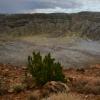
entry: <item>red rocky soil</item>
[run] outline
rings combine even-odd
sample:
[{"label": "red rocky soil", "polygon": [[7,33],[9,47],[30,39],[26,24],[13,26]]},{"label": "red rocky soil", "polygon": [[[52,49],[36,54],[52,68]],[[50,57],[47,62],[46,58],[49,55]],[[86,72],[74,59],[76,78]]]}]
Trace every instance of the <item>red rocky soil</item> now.
[{"label": "red rocky soil", "polygon": [[[68,79],[68,86],[70,87],[71,91],[71,92],[69,93],[78,95],[83,96],[81,97],[85,99],[83,100],[100,100],[100,65],[92,65],[87,68],[83,69],[83,68],[78,69],[74,69],[72,68],[64,70],[64,73],[65,75]],[[0,81],[3,81],[4,83],[2,87],[4,87],[6,91],[5,91],[3,95],[0,96],[0,100],[27,100],[27,98],[34,90],[35,92],[34,87],[30,88],[25,88],[20,92],[17,93],[11,90],[11,86],[18,84],[22,84],[24,79],[25,79],[25,76],[26,68],[22,66],[18,67],[19,66],[14,66],[10,65],[0,64]]]}]

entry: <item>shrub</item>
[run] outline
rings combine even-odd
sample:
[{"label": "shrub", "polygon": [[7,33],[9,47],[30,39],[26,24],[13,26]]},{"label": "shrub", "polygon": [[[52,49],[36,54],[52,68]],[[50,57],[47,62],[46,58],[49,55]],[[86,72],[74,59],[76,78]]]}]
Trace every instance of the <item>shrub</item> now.
[{"label": "shrub", "polygon": [[64,76],[62,70],[61,64],[59,62],[55,62],[55,59],[53,58],[51,58],[51,54],[50,53],[48,54],[43,58],[42,57],[40,54],[40,52],[37,53],[33,52],[32,56],[29,56],[28,59],[28,68],[30,73],[35,80],[38,85],[44,85],[46,82],[51,81],[60,81],[64,82]]},{"label": "shrub", "polygon": [[7,84],[4,79],[0,77],[0,95],[3,95],[7,93],[8,92],[8,88]]},{"label": "shrub", "polygon": [[24,90],[25,86],[24,88],[24,85],[20,84],[15,84],[13,87],[13,91],[16,93],[18,93]]}]

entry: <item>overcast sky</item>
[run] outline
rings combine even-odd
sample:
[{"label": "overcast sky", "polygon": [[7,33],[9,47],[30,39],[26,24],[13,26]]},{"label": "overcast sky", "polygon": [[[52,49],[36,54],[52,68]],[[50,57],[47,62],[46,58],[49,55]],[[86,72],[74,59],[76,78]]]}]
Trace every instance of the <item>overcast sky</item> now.
[{"label": "overcast sky", "polygon": [[61,12],[71,13],[75,12],[84,11],[93,11],[100,12],[100,0],[0,0],[0,13],[38,13],[36,12],[41,13],[46,13]]}]

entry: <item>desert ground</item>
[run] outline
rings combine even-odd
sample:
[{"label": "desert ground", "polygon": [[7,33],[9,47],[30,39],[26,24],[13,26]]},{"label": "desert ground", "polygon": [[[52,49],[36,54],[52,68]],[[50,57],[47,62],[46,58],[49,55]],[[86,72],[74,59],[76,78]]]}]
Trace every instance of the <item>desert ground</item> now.
[{"label": "desert ground", "polygon": [[[87,66],[89,67],[87,68],[82,69],[78,68],[79,69],[71,68],[63,70],[64,73],[66,78],[70,79],[70,81],[66,83],[70,89],[71,90],[67,93],[65,93],[51,94],[45,98],[45,96],[43,100],[100,100],[100,65],[96,64],[96,65]],[[29,80],[26,80],[25,75],[25,74],[27,71],[25,67],[26,66],[19,66],[21,67],[9,65],[4,64],[0,64],[0,82],[3,82],[3,84],[0,84],[3,87],[0,87],[0,93],[3,95],[0,95],[0,100],[42,100],[43,97],[38,99],[34,99],[32,96],[35,92],[35,96],[38,98],[43,92],[42,88],[38,88],[33,84],[35,82],[30,78],[26,78]],[[37,88],[38,90],[41,92],[37,92]],[[27,84],[27,89],[26,87]],[[32,99],[29,98],[31,97]]]},{"label": "desert ground", "polygon": [[28,78],[28,84],[28,88],[26,88],[25,77],[26,72],[27,72],[26,68],[27,64],[27,59],[28,55],[31,55],[33,51],[37,52],[40,51],[43,56],[48,53],[50,52],[54,58],[62,64],[64,74],[69,81],[66,83],[70,89],[70,92],[66,94],[66,93],[51,94],[47,97],[36,99],[37,100],[66,100],[67,97],[68,99],[69,100],[100,100],[100,41],[95,41],[87,39],[72,36],[72,37],[65,36],[57,37],[51,37],[44,35],[36,35],[34,36],[27,36],[15,38],[0,38],[0,80],[0,84],[2,88],[0,89],[1,93],[0,100],[33,100],[35,99],[30,99],[32,93],[36,92],[37,96],[42,95],[42,89],[38,87],[38,90],[41,92],[37,93],[37,88],[34,85],[34,82],[32,82],[32,79]]}]

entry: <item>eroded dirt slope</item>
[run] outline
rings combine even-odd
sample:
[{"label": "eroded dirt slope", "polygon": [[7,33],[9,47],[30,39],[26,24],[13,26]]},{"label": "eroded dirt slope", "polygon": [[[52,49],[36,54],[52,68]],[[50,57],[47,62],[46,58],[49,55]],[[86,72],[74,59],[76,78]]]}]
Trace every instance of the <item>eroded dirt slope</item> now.
[{"label": "eroded dirt slope", "polygon": [[85,66],[89,64],[100,63],[100,42],[98,41],[87,40],[79,38],[69,38],[65,36],[66,37],[53,38],[47,37],[40,35],[36,35],[38,36],[30,37],[26,37],[19,39],[18,39],[11,41],[4,42],[0,42],[0,63],[6,63],[21,65],[25,65],[27,62],[27,58],[32,52],[33,51],[40,51],[43,55],[49,52],[51,53],[53,57],[55,57],[57,61],[61,62],[63,66],[71,67],[75,67],[76,66],[81,67],[85,65]]}]

